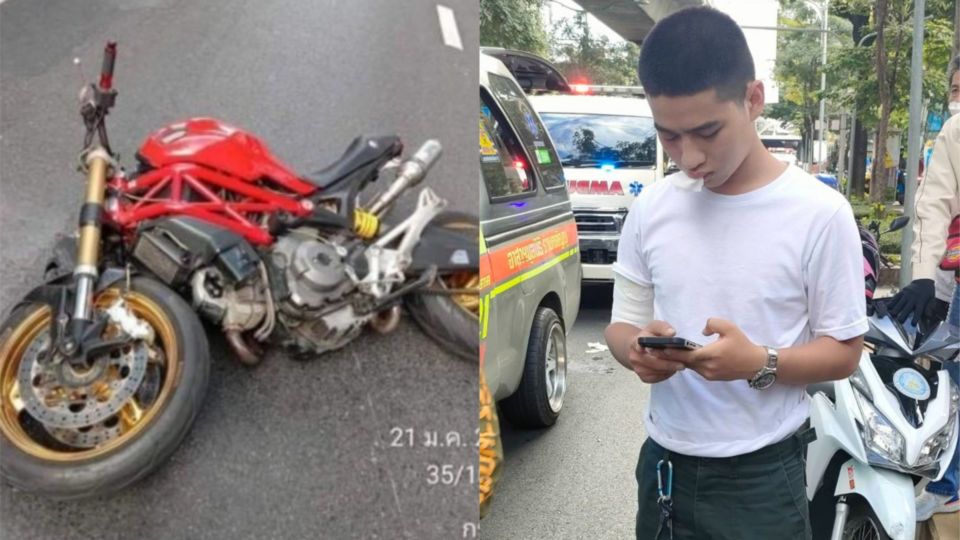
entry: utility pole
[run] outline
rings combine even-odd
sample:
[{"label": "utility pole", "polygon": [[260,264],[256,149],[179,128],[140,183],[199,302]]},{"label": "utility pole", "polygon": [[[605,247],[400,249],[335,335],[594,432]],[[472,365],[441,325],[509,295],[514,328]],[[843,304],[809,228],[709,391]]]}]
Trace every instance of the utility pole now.
[{"label": "utility pole", "polygon": [[849,153],[850,152],[849,158],[850,172],[848,176],[845,193],[847,199],[849,200],[851,195],[852,189],[854,165],[854,158],[856,154],[855,144],[857,117],[856,112],[856,108],[855,106],[851,114]]},{"label": "utility pole", "polygon": [[912,281],[912,246],[914,238],[913,229],[913,220],[915,220],[915,197],[917,182],[921,135],[922,79],[922,46],[924,32],[923,25],[925,13],[925,0],[915,0],[913,38],[911,64],[911,74],[908,140],[907,174],[904,181],[905,195],[904,201],[905,215],[910,216],[912,222],[902,230],[901,267],[899,277],[900,288],[904,287]]},{"label": "utility pole", "polygon": [[821,64],[821,75],[819,117],[820,128],[819,135],[819,148],[818,173],[825,174],[824,167],[826,163],[825,134],[827,127],[825,123],[825,105],[826,75],[825,68],[827,60],[827,44],[828,10],[829,0],[823,0],[821,15],[821,27],[822,31],[821,38],[822,51]]},{"label": "utility pole", "polygon": [[841,114],[840,121],[840,128],[838,138],[838,142],[839,146],[838,150],[837,179],[838,182],[842,182],[845,169],[845,153],[846,147],[845,143],[844,132],[846,125],[846,114],[845,112]]}]

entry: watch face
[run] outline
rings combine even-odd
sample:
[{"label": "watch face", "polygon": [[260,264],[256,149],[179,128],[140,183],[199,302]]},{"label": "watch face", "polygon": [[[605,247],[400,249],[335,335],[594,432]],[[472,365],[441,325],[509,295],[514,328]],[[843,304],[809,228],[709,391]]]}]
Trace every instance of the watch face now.
[{"label": "watch face", "polygon": [[774,373],[769,373],[762,376],[757,379],[755,384],[755,388],[762,390],[767,388],[771,386],[774,382],[776,377]]}]

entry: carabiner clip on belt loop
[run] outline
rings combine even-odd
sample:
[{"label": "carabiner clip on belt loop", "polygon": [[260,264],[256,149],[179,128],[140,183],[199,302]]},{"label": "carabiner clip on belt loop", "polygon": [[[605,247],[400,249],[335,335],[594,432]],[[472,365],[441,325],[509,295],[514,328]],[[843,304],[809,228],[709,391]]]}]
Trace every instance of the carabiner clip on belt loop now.
[{"label": "carabiner clip on belt loop", "polygon": [[[656,468],[657,472],[658,496],[658,500],[663,501],[670,501],[672,496],[673,468],[672,462],[669,460],[669,456],[665,456],[665,458],[659,461]],[[662,470],[664,463],[666,463],[668,469],[667,473],[666,490],[664,490],[664,486]]]},{"label": "carabiner clip on belt loop", "polygon": [[[669,458],[669,452],[667,452],[657,465],[658,503],[660,514],[659,524],[655,538],[659,540],[663,531],[667,531],[669,540],[673,540],[672,499],[673,465]],[[667,466],[666,490],[664,488],[663,473],[662,469],[665,462]]]}]

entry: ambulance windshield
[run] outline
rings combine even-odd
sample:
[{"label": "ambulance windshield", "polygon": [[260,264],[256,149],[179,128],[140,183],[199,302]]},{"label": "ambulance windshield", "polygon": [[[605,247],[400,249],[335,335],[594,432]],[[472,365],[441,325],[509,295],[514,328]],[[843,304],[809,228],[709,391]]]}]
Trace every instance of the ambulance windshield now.
[{"label": "ambulance windshield", "polygon": [[656,166],[656,132],[653,119],[648,117],[592,114],[541,113],[541,117],[556,147],[562,163],[566,167],[578,167],[651,168]]}]

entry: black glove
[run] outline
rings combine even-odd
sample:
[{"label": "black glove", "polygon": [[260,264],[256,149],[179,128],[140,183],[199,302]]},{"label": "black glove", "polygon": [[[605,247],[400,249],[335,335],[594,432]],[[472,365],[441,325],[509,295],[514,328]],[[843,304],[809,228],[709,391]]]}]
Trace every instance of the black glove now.
[{"label": "black glove", "polygon": [[931,327],[936,325],[946,320],[950,304],[948,302],[935,298],[928,303],[924,313],[924,321]]},{"label": "black glove", "polygon": [[912,315],[914,324],[919,324],[923,315],[931,301],[935,300],[935,285],[933,279],[918,279],[913,281],[889,300],[886,304],[887,309],[892,317],[903,323]]}]

